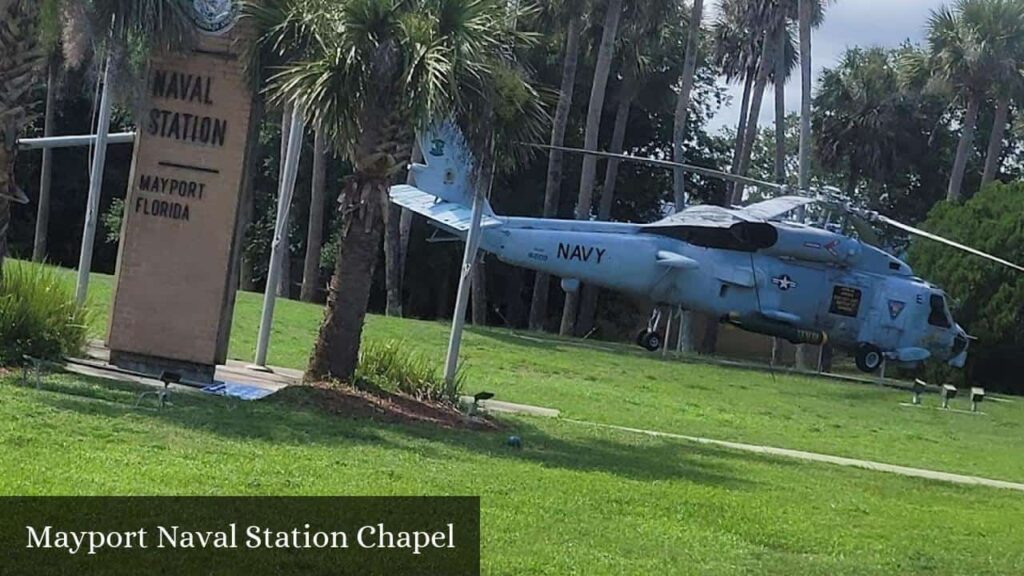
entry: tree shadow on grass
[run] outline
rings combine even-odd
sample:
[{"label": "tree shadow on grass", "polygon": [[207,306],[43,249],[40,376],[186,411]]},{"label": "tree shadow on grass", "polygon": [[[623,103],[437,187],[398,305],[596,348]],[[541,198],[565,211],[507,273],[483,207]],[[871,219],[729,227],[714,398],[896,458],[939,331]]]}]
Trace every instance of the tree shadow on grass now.
[{"label": "tree shadow on grass", "polygon": [[[360,444],[410,451],[428,459],[447,461],[467,455],[531,463],[555,469],[607,473],[633,480],[650,481],[680,480],[735,489],[748,489],[755,483],[736,474],[736,469],[749,462],[766,462],[776,466],[792,462],[771,457],[668,439],[647,437],[555,420],[516,418],[505,420],[505,432],[478,432],[462,430],[444,430],[429,426],[388,424],[372,420],[352,420],[329,415],[312,408],[301,408],[265,400],[256,402],[187,393],[172,393],[172,407],[135,407],[137,393],[151,388],[131,383],[71,375],[47,378],[35,400],[58,410],[115,420],[131,415],[198,432],[238,440],[250,440],[297,446],[349,446]],[[523,449],[508,446],[505,439],[512,433],[523,439]]]}]

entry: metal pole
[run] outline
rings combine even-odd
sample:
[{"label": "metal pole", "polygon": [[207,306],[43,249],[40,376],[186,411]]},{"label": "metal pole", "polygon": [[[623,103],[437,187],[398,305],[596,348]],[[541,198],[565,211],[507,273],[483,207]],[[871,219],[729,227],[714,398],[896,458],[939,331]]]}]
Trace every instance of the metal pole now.
[{"label": "metal pole", "polygon": [[[88,146],[95,144],[98,135],[73,135],[71,136],[61,136],[18,139],[17,144],[20,150],[52,149]],[[108,145],[119,144],[129,144],[134,143],[136,132],[125,132],[121,133],[108,134],[106,140]]]},{"label": "metal pole", "polygon": [[274,237],[272,244],[256,351],[256,355],[253,368],[265,369],[271,328],[276,300],[276,290],[279,280],[284,257],[288,250],[287,227],[289,211],[296,181],[305,123],[298,109],[294,108],[288,138],[288,145],[281,173]]},{"label": "metal pole", "polygon": [[91,266],[102,186],[111,113],[110,58],[108,57],[105,66],[98,121],[96,130],[89,189],[79,263],[76,291],[76,301],[80,304],[84,304],[87,298],[89,277]]},{"label": "metal pole", "polygon": [[684,341],[684,331],[685,325],[683,321],[684,308],[681,305],[677,307],[677,314],[679,318],[680,324],[678,329],[677,338],[677,342],[676,353],[683,353]]},{"label": "metal pole", "polygon": [[484,198],[478,187],[473,199],[471,223],[467,236],[460,277],[445,366],[445,382],[450,385],[454,382],[457,374],[462,335],[470,288],[480,240]]},{"label": "metal pole", "polygon": [[669,345],[672,325],[672,319],[674,315],[672,308],[669,308],[667,321],[666,326],[666,332],[665,337],[662,343],[662,356],[665,357],[669,349]]}]

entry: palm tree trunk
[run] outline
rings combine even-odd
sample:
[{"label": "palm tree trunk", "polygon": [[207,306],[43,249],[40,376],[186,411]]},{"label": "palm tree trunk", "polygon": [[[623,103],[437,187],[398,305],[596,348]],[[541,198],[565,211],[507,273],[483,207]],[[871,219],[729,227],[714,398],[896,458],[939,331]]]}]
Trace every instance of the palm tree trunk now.
[{"label": "palm tree trunk", "polygon": [[[801,78],[801,105],[799,155],[799,185],[801,189],[805,189],[810,185],[811,135],[812,72],[811,49],[812,0],[800,0],[798,5]],[[808,345],[798,345],[796,351],[796,363],[798,368],[805,369],[810,369],[817,366],[816,358],[814,354],[816,348]]]},{"label": "palm tree trunk", "polygon": [[997,173],[1001,156],[1004,136],[1009,114],[1010,102],[1010,97],[1000,97],[997,103],[986,159],[981,186],[983,188],[994,180]]},{"label": "palm tree trunk", "polygon": [[811,136],[812,71],[811,35],[812,17],[812,0],[799,0],[799,34],[801,77],[801,105],[799,155],[799,186],[805,190],[810,184]]},{"label": "palm tree trunk", "polygon": [[314,154],[312,172],[312,179],[306,249],[304,261],[303,277],[300,295],[300,300],[304,302],[313,302],[320,287],[320,259],[323,236],[324,202],[326,183],[326,171],[328,159],[328,149],[325,135],[321,129],[316,129],[314,140]]},{"label": "palm tree trunk", "polygon": [[[626,64],[620,89],[619,102],[617,109],[609,151],[613,153],[622,153],[631,108],[637,89],[637,62],[632,58]],[[620,162],[615,159],[608,159],[606,167],[606,172],[599,203],[598,220],[610,220],[614,199],[618,170]],[[599,289],[595,286],[587,284],[583,288],[579,316],[577,321],[580,334],[588,334],[594,326]]]},{"label": "palm tree trunk", "polygon": [[[770,68],[773,62],[770,38],[766,35],[764,41],[751,98],[750,110],[747,121],[740,160],[739,164],[735,173],[741,175],[747,174],[751,160],[753,146],[757,136],[759,115],[768,79]],[[731,203],[738,204],[742,202],[744,186],[736,186],[733,192]]]},{"label": "palm tree trunk", "polygon": [[973,146],[974,136],[980,104],[980,98],[976,95],[970,94],[967,107],[963,121],[962,130],[947,193],[947,201],[954,202],[961,200],[961,191],[967,163]]},{"label": "palm tree trunk", "polygon": [[[684,162],[684,153],[683,144],[685,136],[688,113],[694,81],[699,43],[700,31],[703,14],[703,0],[693,0],[687,37],[686,50],[679,94],[677,98],[674,120],[673,137],[673,157],[675,162]],[[673,172],[673,198],[675,209],[678,213],[684,208],[686,201],[684,171],[676,168]]]},{"label": "palm tree trunk", "polygon": [[[584,147],[587,150],[597,150],[601,118],[603,111],[607,84],[615,49],[615,42],[622,10],[623,0],[610,0],[608,4],[597,59],[588,108]],[[575,214],[576,219],[585,220],[590,218],[591,213],[594,182],[596,177],[597,157],[587,154],[583,159],[581,176]],[[579,295],[579,290],[566,293],[560,329],[560,335],[574,335]]]},{"label": "palm tree trunk", "polygon": [[[751,95],[753,85],[756,74],[756,68],[746,71],[739,119],[735,136],[735,141],[731,166],[730,169],[734,174],[738,168],[742,153],[743,145],[749,114]],[[729,183],[728,188],[729,194],[727,203],[731,203],[731,197],[739,185],[736,183]]]},{"label": "palm tree trunk", "polygon": [[786,138],[785,83],[786,68],[785,64],[786,26],[779,26],[776,35],[775,66],[774,77],[775,107],[775,179],[777,183],[784,184],[786,180]]},{"label": "palm tree trunk", "polygon": [[[550,144],[554,146],[563,146],[573,96],[578,59],[580,38],[582,27],[582,17],[577,14],[570,18],[568,26],[559,99],[554,116]],[[557,214],[562,176],[563,152],[552,150],[549,155],[543,212],[544,218],[551,218]],[[550,284],[549,275],[538,272],[535,277],[529,316],[529,330],[543,330],[547,315],[548,299]]]},{"label": "palm tree trunk", "polygon": [[[291,278],[290,269],[290,242],[289,235],[291,214],[289,210],[289,221],[285,223],[284,228],[285,232],[282,240],[283,244],[280,257],[280,279],[276,291],[277,296],[288,298],[290,293]],[[283,177],[285,159],[287,152],[292,113],[292,105],[286,105],[282,118],[280,148],[279,179]]]},{"label": "palm tree trunk", "polygon": [[344,215],[333,277],[330,283],[325,314],[305,377],[306,381],[317,381],[334,378],[349,382],[357,367],[360,341],[382,234],[383,225],[378,206],[373,206],[387,190],[387,181],[360,182],[355,178],[347,187],[345,194],[354,202],[356,196],[363,196],[362,207],[347,209]]},{"label": "palm tree trunk", "polygon": [[402,310],[401,268],[400,264],[401,254],[400,233],[401,208],[396,204],[388,202],[383,209],[384,219],[384,242],[386,297],[386,315],[390,317],[402,317]]},{"label": "palm tree trunk", "polygon": [[[43,148],[42,157],[39,198],[38,203],[32,259],[36,262],[42,262],[46,257],[47,238],[50,204],[50,195],[52,176],[52,148]],[[48,68],[47,91],[44,120],[44,137],[51,137],[55,129],[55,122],[56,100],[59,66],[58,59],[54,56],[50,60]]]},{"label": "palm tree trunk", "polygon": [[[409,160],[413,135],[408,133],[410,122],[400,114],[388,112],[397,105],[384,97],[366,97],[373,105],[366,108],[358,119],[359,131],[352,160],[355,173],[348,178],[339,200],[341,223],[334,274],[330,282],[324,316],[305,376],[307,382],[334,378],[344,381],[351,381],[357,367],[363,327],[382,239],[384,225],[382,212],[390,203],[388,192],[394,176]],[[388,95],[388,85],[377,87],[381,95]],[[386,71],[387,65],[380,77],[391,78],[393,72]],[[395,160],[383,163],[382,158]]]}]

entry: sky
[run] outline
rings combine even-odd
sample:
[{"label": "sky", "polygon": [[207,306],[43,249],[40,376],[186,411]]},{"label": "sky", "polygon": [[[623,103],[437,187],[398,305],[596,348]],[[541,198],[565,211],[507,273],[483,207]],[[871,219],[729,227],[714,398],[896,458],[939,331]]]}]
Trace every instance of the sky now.
[{"label": "sky", "polygon": [[[812,32],[812,62],[815,86],[819,72],[825,67],[830,67],[836,62],[848,46],[873,46],[894,47],[908,39],[915,42],[923,42],[925,27],[931,10],[948,3],[952,0],[835,0],[827,10],[823,25]],[[742,85],[731,85],[728,93],[732,98],[732,103],[722,108],[711,120],[709,127],[713,133],[725,126],[735,127],[739,114],[739,105],[742,95]],[[799,69],[797,70],[786,87],[787,112],[798,112],[800,107]],[[770,86],[765,96],[758,124],[768,125],[774,122],[774,97]],[[707,21],[715,17],[716,0],[712,5]]]}]

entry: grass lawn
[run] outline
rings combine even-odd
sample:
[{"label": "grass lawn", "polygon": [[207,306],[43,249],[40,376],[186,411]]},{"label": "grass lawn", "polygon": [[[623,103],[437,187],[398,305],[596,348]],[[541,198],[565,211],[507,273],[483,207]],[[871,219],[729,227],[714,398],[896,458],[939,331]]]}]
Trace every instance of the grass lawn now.
[{"label": "grass lawn", "polygon": [[[499,399],[557,408],[568,418],[698,436],[790,448],[1020,482],[1024,482],[1024,456],[1019,445],[1024,435],[1024,401],[983,403],[981,415],[900,406],[910,401],[910,392],[829,380],[663,360],[634,346],[578,341],[498,329],[469,329],[462,349],[468,377],[467,392],[494,391]],[[286,300],[278,300],[269,356],[271,365],[304,368],[322,315],[322,307]],[[366,339],[396,339],[442,362],[447,344],[448,324],[369,316]],[[253,359],[263,295],[239,292],[232,334],[230,357],[243,360]],[[90,289],[96,311],[94,332],[99,337],[105,334],[112,278],[95,274]],[[928,394],[925,406],[938,406],[939,398]],[[961,396],[954,405],[965,410],[969,402]]]},{"label": "grass lawn", "polygon": [[[472,433],[344,420],[267,401],[251,403],[178,394],[175,408],[161,412],[132,409],[133,388],[78,377],[51,376],[41,391],[17,386],[10,376],[0,386],[0,494],[465,494],[482,496],[484,573],[675,574],[777,573],[782,574],[1007,574],[1024,572],[1024,498],[1019,492],[958,486],[854,469],[792,461],[544,419],[512,418],[507,425],[524,439],[523,451],[505,448],[505,433]],[[470,391],[489,389],[502,399],[556,407],[572,418],[758,443],[1024,481],[1024,459],[1020,454],[1022,403],[985,403],[986,417],[898,407],[908,394],[864,386],[656,360],[626,348],[594,349],[551,338],[524,339],[506,331],[488,329],[469,334],[465,345]],[[320,308],[282,301],[278,305],[270,363],[302,367],[320,316]],[[442,324],[370,317],[367,339],[395,338],[440,359],[447,332]],[[260,296],[241,293],[236,311],[231,356],[252,358]],[[90,290],[98,309],[95,327],[102,332],[111,279],[96,275]]]}]

